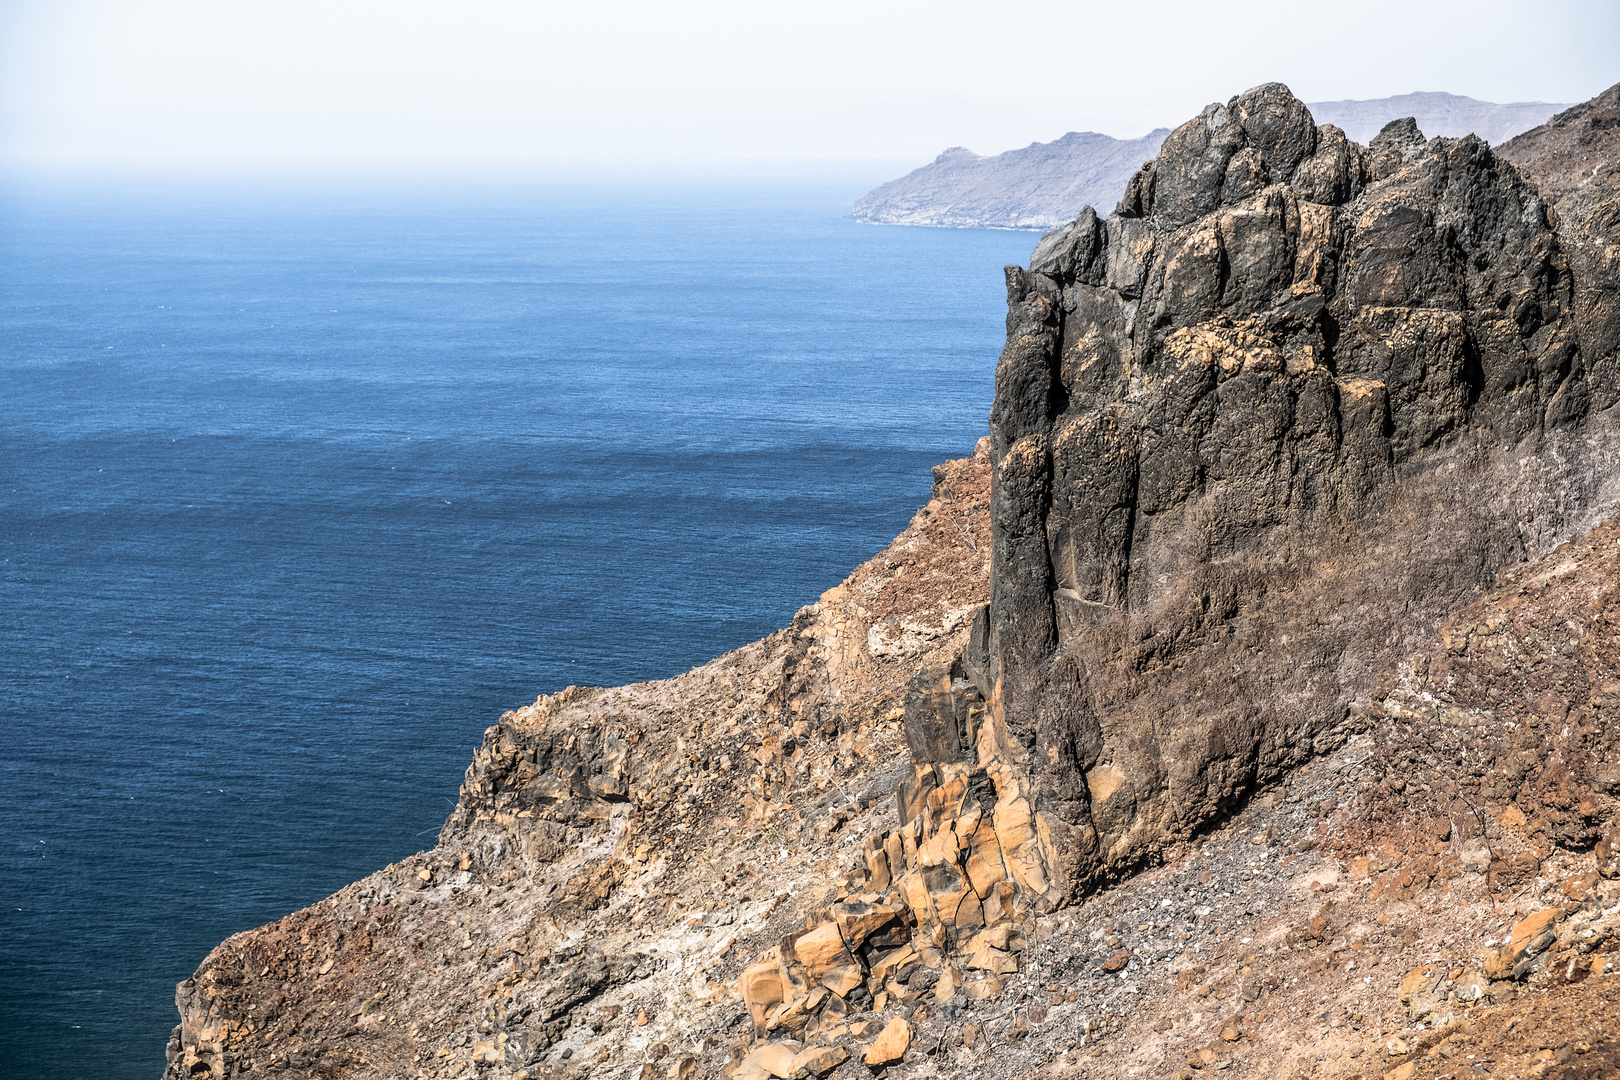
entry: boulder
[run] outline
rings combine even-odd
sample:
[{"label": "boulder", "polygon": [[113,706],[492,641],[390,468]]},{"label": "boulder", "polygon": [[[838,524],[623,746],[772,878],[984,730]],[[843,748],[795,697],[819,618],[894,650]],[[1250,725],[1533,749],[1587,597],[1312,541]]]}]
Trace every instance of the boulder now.
[{"label": "boulder", "polygon": [[772,948],[764,953],[745,969],[739,978],[738,991],[758,1031],[762,1031],[769,1011],[783,1001],[787,994],[787,985],[782,973],[781,952],[780,948]]},{"label": "boulder", "polygon": [[809,1047],[799,1052],[790,1063],[791,1077],[798,1078],[823,1075],[833,1070],[849,1058],[849,1051],[841,1046]]},{"label": "boulder", "polygon": [[846,946],[850,949],[857,949],[874,933],[895,922],[901,913],[901,909],[888,905],[853,902],[833,904],[828,910],[841,935]]},{"label": "boulder", "polygon": [[787,963],[802,965],[810,982],[819,981],[829,970],[854,963],[837,922],[826,922],[817,927],[790,935],[784,939],[782,954]]},{"label": "boulder", "polygon": [[904,1056],[911,1043],[912,1029],[911,1024],[902,1017],[896,1017],[888,1022],[873,1042],[868,1045],[862,1056],[862,1060],[869,1066],[875,1068],[881,1067],[900,1061]]},{"label": "boulder", "polygon": [[793,1062],[801,1048],[796,1042],[770,1042],[755,1048],[745,1055],[740,1064],[734,1080],[751,1080],[755,1078],[774,1077],[786,1080],[793,1076]]},{"label": "boulder", "polygon": [[1446,997],[1445,985],[1447,970],[1435,963],[1415,968],[1402,979],[1398,988],[1399,1002],[1408,1006],[1409,1018],[1415,1023],[1427,1017]]},{"label": "boulder", "polygon": [[1534,913],[1514,924],[1508,944],[1503,945],[1487,962],[1484,973],[1494,980],[1522,979],[1528,974],[1536,958],[1543,954],[1556,941],[1556,923],[1564,912],[1554,907]]}]

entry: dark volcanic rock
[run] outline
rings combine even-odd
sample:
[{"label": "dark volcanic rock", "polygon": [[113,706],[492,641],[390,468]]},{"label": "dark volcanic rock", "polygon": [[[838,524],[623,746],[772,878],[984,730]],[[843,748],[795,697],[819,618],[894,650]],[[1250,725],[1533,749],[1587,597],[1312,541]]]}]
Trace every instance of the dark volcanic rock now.
[{"label": "dark volcanic rock", "polygon": [[1576,315],[1587,350],[1608,354],[1620,347],[1620,87],[1619,83],[1592,100],[1565,111],[1542,126],[1503,145],[1498,152],[1532,178],[1553,205],[1562,223],[1566,251],[1576,271]]},{"label": "dark volcanic rock", "polygon": [[1039,242],[1028,270],[1008,268],[1009,320],[992,415],[993,590],[981,655],[965,658],[1035,793],[1042,852],[1058,894],[1126,867],[1200,828],[1262,783],[1357,731],[1395,657],[1509,566],[1541,554],[1614,508],[1616,432],[1608,414],[1619,392],[1612,316],[1576,316],[1577,300],[1615,287],[1614,261],[1573,255],[1599,213],[1562,226],[1533,182],[1477,138],[1425,140],[1411,120],[1391,123],[1364,149],[1323,125],[1283,86],[1271,83],[1212,107],[1173,132],[1106,222],[1090,211]]}]

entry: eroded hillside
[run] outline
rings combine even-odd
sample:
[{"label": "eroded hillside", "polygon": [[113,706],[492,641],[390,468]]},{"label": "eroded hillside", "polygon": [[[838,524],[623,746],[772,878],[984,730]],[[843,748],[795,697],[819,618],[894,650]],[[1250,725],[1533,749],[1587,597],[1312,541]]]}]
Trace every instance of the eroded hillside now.
[{"label": "eroded hillside", "polygon": [[1408,123],[1357,147],[1274,84],[1231,99],[1177,129],[1107,221],[1091,213],[1041,241],[1028,270],[1010,270],[1008,332],[989,437],[970,458],[937,468],[933,497],[896,541],[776,634],[671,680],[611,689],[571,688],[504,715],[486,734],[437,846],[282,920],[228,939],[182,987],[167,1076],[788,1078],[1264,1075],[1337,1077],[1610,1076],[1620,1064],[1620,765],[1616,494],[1615,247],[1610,238],[1616,90],[1494,153],[1477,140],[1426,140]]}]

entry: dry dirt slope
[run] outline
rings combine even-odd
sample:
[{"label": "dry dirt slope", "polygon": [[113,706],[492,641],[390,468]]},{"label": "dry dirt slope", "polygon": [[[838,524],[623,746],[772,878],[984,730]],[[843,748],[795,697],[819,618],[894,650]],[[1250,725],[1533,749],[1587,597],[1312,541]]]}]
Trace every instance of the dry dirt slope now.
[{"label": "dry dirt slope", "polygon": [[[321,904],[225,942],[180,992],[184,1017],[169,1074],[318,1076],[717,1075],[760,1047],[843,1049],[831,1075],[871,1076],[861,1056],[889,1021],[905,1018],[911,1038],[888,1075],[1155,1076],[1209,1069],[1228,1075],[1377,1076],[1413,1065],[1407,1076],[1603,1075],[1614,1052],[1620,892],[1613,851],[1578,853],[1612,818],[1620,776],[1610,712],[1619,702],[1620,530],[1611,524],[1517,573],[1394,673],[1375,727],[1257,798],[1221,827],[1087,902],[1042,916],[1013,905],[1002,972],[975,970],[969,955],[938,967],[908,960],[880,984],[883,1001],[851,992],[847,1018],[757,1033],[735,988],[743,969],[848,890],[865,891],[866,838],[895,830],[895,761],[909,769],[899,711],[908,662],[874,653],[946,654],[963,630],[929,636],[977,599],[923,587],[910,593],[939,621],[888,637],[874,628],[901,611],[868,606],[956,560],[972,577],[983,461],[950,465],[937,497],[896,544],[782,633],[666,684],[560,694],[505,717],[491,732],[440,847],[359,882]],[[1515,922],[1555,910],[1554,942],[1537,950],[1520,978],[1489,979]],[[1424,970],[1443,977],[1420,992],[1421,1021],[1399,1000],[1403,983]],[[868,669],[868,681],[840,674],[839,645]],[[842,616],[863,641],[816,631]]]}]

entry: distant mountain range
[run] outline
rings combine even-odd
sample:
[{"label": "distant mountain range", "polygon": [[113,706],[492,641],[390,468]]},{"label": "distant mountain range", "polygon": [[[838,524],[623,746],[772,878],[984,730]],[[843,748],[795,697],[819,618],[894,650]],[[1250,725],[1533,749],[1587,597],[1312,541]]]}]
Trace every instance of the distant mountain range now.
[{"label": "distant mountain range", "polygon": [[[864,222],[949,227],[1047,230],[1072,221],[1087,204],[1105,215],[1113,209],[1131,175],[1147,160],[1153,158],[1170,129],[1161,127],[1135,140],[1122,140],[1094,132],[1070,132],[1059,139],[985,157],[961,147],[948,148],[932,162],[867,194],[854,204],[854,218]],[[1310,103],[1308,107],[1316,122],[1338,125],[1352,141],[1367,144],[1389,120],[1412,116],[1425,136],[1459,137],[1472,132],[1494,146],[1539,125],[1569,105],[1543,102],[1493,103],[1442,92],[1420,92],[1378,99]]]}]

